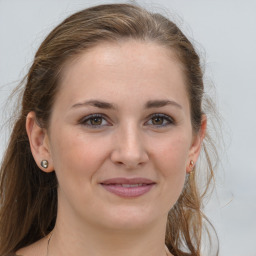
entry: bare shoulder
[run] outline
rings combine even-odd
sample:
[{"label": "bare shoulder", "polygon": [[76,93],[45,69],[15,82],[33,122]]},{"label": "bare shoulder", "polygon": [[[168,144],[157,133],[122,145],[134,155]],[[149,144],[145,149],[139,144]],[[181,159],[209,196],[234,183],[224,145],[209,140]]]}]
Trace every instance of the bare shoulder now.
[{"label": "bare shoulder", "polygon": [[169,251],[167,246],[165,246],[166,254],[168,256],[173,256]]},{"label": "bare shoulder", "polygon": [[20,249],[16,252],[14,256],[45,256],[46,254],[46,248],[47,240],[44,238],[30,245]]}]

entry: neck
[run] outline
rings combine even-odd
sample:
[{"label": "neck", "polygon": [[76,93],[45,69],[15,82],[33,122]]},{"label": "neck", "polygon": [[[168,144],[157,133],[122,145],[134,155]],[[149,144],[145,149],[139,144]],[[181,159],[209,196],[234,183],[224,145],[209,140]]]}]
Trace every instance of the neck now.
[{"label": "neck", "polygon": [[66,222],[62,221],[61,218],[57,218],[56,225],[53,232],[49,246],[49,251],[48,256],[65,256],[69,255],[83,256],[81,255],[100,256],[102,255],[107,256],[131,256],[129,255],[138,256],[144,255],[151,256],[166,256],[165,239],[165,231],[166,219],[145,227],[138,229],[126,229],[128,230],[118,229],[100,228],[86,224]]}]

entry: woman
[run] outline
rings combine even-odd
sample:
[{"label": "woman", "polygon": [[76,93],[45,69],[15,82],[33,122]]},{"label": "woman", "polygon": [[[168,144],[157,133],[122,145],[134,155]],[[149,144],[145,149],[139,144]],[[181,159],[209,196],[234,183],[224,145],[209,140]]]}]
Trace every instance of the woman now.
[{"label": "woman", "polygon": [[[171,255],[201,255],[201,251],[205,218],[202,212],[202,199],[213,176],[211,162],[205,147],[207,117],[202,108],[202,101],[204,90],[200,60],[192,45],[175,24],[158,14],[150,13],[140,7],[124,4],[95,6],[74,14],[54,29],[42,43],[27,76],[20,114],[15,124],[1,169],[0,255],[6,256],[14,253],[25,256],[106,255],[160,256]],[[206,177],[206,190],[202,192],[199,186],[199,170],[196,165],[200,152],[209,165],[200,172],[200,178]]]}]

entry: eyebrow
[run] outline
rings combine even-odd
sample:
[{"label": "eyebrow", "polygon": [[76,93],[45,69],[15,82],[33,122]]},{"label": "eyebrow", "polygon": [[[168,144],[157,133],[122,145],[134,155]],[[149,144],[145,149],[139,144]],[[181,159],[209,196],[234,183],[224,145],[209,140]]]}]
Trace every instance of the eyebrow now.
[{"label": "eyebrow", "polygon": [[168,105],[172,105],[177,107],[181,109],[182,109],[182,106],[176,102],[175,101],[167,100],[151,100],[153,101],[148,101],[145,106],[145,108],[158,108],[163,107]]},{"label": "eyebrow", "polygon": [[[75,108],[85,106],[91,106],[96,107],[102,109],[110,109],[117,110],[117,106],[114,106],[116,105],[104,101],[96,100],[91,100],[80,103],[77,103],[72,106],[71,108]],[[182,106],[176,102],[175,101],[167,100],[150,100],[145,104],[145,108],[147,109],[150,108],[158,108],[163,107],[169,105],[171,105],[179,108],[182,109]]]},{"label": "eyebrow", "polygon": [[103,109],[117,109],[117,107],[113,104],[107,102],[96,100],[91,100],[81,103],[77,103],[72,106],[72,108],[75,108],[83,106],[91,106]]}]

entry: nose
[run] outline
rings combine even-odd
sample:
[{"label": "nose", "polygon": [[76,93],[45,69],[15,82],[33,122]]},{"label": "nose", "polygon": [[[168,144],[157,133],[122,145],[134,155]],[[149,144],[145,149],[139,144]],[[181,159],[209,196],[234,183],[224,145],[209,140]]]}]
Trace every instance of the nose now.
[{"label": "nose", "polygon": [[148,154],[146,150],[144,140],[140,130],[133,126],[127,127],[121,129],[116,133],[113,139],[113,149],[111,154],[111,158],[112,162],[116,164],[121,165],[128,169],[133,169],[143,165],[149,160]]}]

